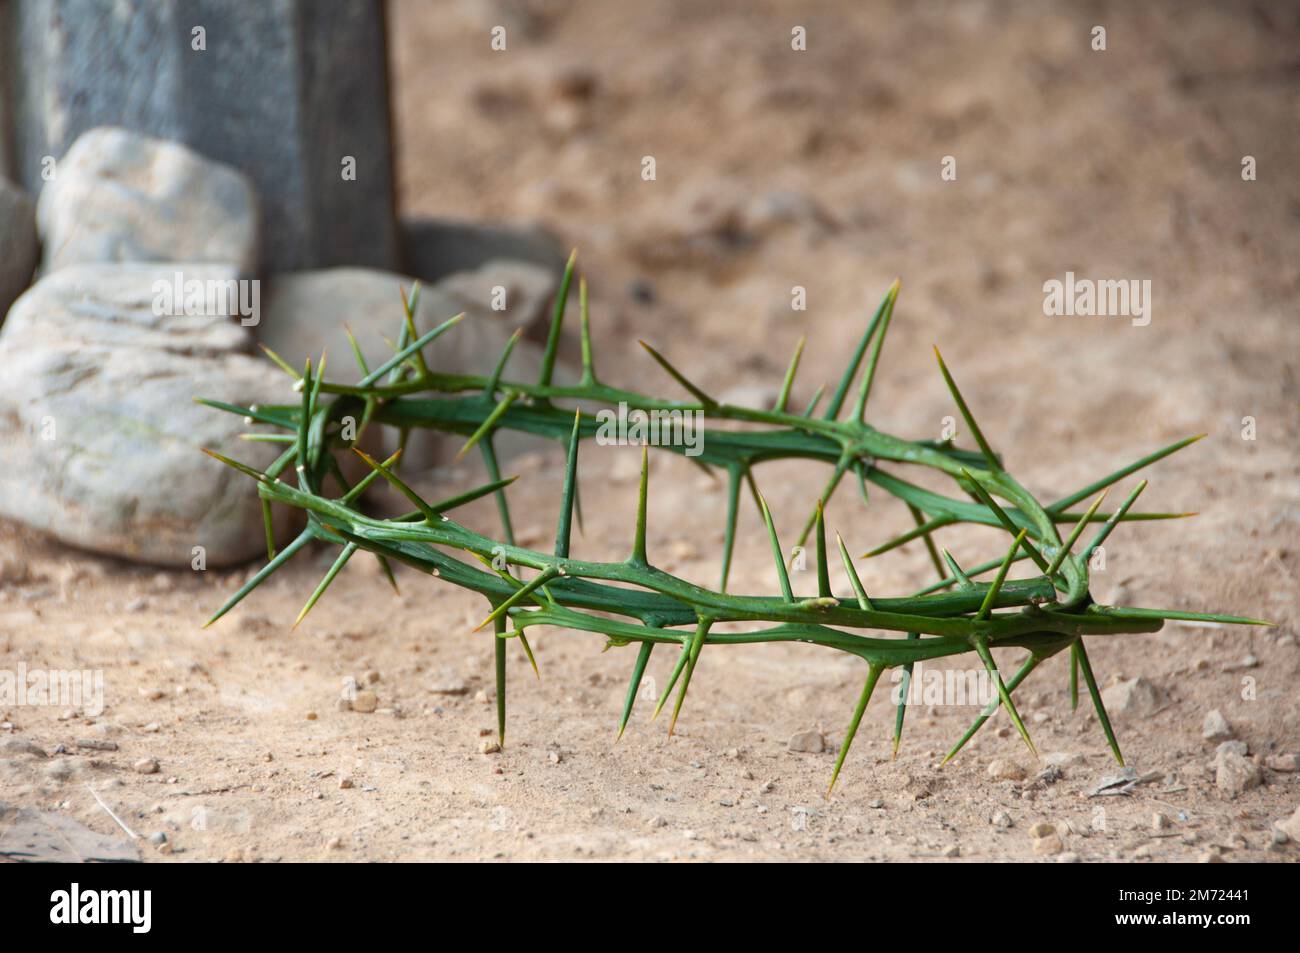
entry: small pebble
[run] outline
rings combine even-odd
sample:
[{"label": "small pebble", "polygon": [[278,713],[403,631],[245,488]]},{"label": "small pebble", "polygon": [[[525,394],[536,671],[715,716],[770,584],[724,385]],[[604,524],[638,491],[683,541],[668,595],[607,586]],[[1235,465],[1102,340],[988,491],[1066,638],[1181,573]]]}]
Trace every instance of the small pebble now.
[{"label": "small pebble", "polygon": [[485,754],[493,754],[498,753],[502,750],[498,741],[485,741],[481,744],[480,749],[481,753]]},{"label": "small pebble", "polygon": [[352,709],[357,712],[364,713],[372,713],[378,708],[378,699],[374,692],[363,690],[357,692],[352,701]]},{"label": "small pebble", "polygon": [[788,751],[802,753],[820,753],[825,750],[825,739],[820,731],[812,730],[806,730],[791,735],[787,745]]},{"label": "small pebble", "polygon": [[1234,733],[1233,729],[1225,717],[1217,708],[1207,714],[1203,722],[1202,735],[1204,739],[1212,741],[1221,741],[1232,738]]},{"label": "small pebble", "polygon": [[145,758],[134,763],[133,768],[136,773],[147,775],[155,774],[159,772],[160,768],[158,761],[151,758]]},{"label": "small pebble", "polygon": [[1026,776],[1026,771],[1021,765],[1008,759],[995,759],[988,764],[988,775],[995,780],[1003,780],[1016,781],[1023,780]]},{"label": "small pebble", "polygon": [[1013,820],[1007,811],[998,811],[991,816],[990,822],[995,828],[1004,829],[1010,829],[1013,825]]},{"label": "small pebble", "polygon": [[1064,846],[1059,835],[1053,830],[1049,835],[1036,838],[1033,842],[1032,848],[1034,853],[1041,856],[1048,856],[1061,853],[1064,849]]}]

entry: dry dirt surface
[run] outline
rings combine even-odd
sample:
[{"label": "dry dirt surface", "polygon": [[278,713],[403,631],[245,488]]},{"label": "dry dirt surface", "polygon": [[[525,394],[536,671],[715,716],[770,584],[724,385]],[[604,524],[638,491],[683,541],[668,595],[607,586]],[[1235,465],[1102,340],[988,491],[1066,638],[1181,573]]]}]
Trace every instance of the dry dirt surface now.
[{"label": "dry dirt surface", "polygon": [[[1055,498],[1168,442],[1199,432],[1207,439],[1150,469],[1147,508],[1200,513],[1195,519],[1120,527],[1094,580],[1097,600],[1263,616],[1276,628],[1168,626],[1160,633],[1090,641],[1100,680],[1144,680],[1112,714],[1137,784],[1089,797],[1116,769],[1087,701],[1072,713],[1063,659],[1042,666],[1016,696],[1044,758],[1033,760],[1001,714],[949,765],[937,763],[975,714],[970,706],[914,706],[896,760],[889,758],[893,707],[876,695],[832,799],[823,793],[864,673],[860,660],[808,646],[772,645],[704,651],[674,738],[641,700],[625,738],[613,742],[633,649],[602,650],[601,637],[551,629],[536,635],[540,682],[514,648],[506,749],[488,754],[495,724],[490,635],[471,631],[485,611],[481,599],[405,570],[396,596],[367,561],[354,560],[300,628],[289,626],[333,554],[307,553],[208,631],[200,623],[253,569],[161,572],[82,555],[5,525],[1,539],[0,668],[102,669],[105,711],[0,706],[0,802],[63,813],[106,835],[117,829],[87,786],[143,837],[165,831],[170,854],[141,841],[148,862],[315,860],[691,860],[1296,861],[1300,848],[1273,830],[1300,807],[1300,721],[1297,586],[1300,303],[1299,16],[1294,3],[815,4],[543,2],[397,3],[390,10],[403,206],[408,212],[546,225],[582,249],[602,377],[673,395],[674,386],[635,345],[642,336],[712,390],[738,400],[769,401],[798,337],[810,339],[794,403],[835,377],[876,301],[896,275],[903,289],[869,410],[874,425],[906,437],[936,437],[954,409],[930,353],[937,343],[1006,464],[1040,497]],[[725,492],[679,457],[654,457],[649,550],[657,565],[702,583],[716,584]],[[637,450],[584,446],[582,556],[621,559],[631,542]],[[1065,275],[1151,280],[1152,318],[1044,316],[1043,282]],[[547,546],[560,489],[557,451],[515,459],[511,495],[528,543]],[[878,493],[867,506],[850,488],[831,503],[827,520],[859,552],[911,526],[905,506]],[[827,475],[818,466],[780,464],[757,473],[781,527],[801,523]],[[1218,709],[1260,767],[1260,783],[1231,798],[1218,785],[1203,721]],[[908,593],[932,578],[924,548],[913,545],[859,565],[870,593]],[[777,591],[763,531],[753,511],[743,512],[733,592]],[[1002,549],[997,532],[950,530],[940,540],[966,565]],[[345,678],[378,696],[373,714],[336,708]],[[448,494],[482,478],[471,466],[422,481]],[[825,733],[823,753],[789,751],[788,738],[805,730]],[[490,503],[464,510],[465,523],[495,530]],[[662,683],[672,659],[658,652],[648,673]],[[491,51],[489,30],[506,26],[507,51]],[[807,27],[807,51],[790,50],[793,26]],[[1090,49],[1096,24],[1107,27],[1107,50]],[[792,287],[806,288],[807,310],[791,309]],[[1256,158],[1257,180],[1242,180],[1242,157]],[[944,156],[956,159],[956,180],[940,179]],[[656,179],[642,179],[643,156],[655,157]]]}]

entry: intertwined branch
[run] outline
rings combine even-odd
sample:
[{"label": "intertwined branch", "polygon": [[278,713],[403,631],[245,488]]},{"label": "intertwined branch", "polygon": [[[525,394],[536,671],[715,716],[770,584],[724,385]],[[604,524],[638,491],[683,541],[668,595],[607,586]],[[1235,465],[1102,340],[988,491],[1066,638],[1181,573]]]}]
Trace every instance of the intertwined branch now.
[{"label": "intertwined branch", "polygon": [[[800,340],[771,411],[732,406],[710,397],[644,341],[647,352],[694,400],[670,401],[604,385],[595,376],[585,280],[580,280],[582,375],[576,386],[556,386],[553,376],[575,262],[571,257],[560,288],[536,384],[504,378],[517,333],[489,376],[437,373],[427,366],[422,349],[459,322],[459,316],[417,337],[414,321],[418,286],[405,301],[405,317],[393,356],[372,371],[348,332],[362,376],[354,385],[326,382],[323,365],[297,372],[271,351],[269,356],[294,378],[303,398],[296,406],[245,407],[202,401],[283,432],[246,435],[287,445],[283,453],[264,473],[213,453],[257,482],[266,522],[269,562],[213,615],[213,623],[314,539],[341,547],[339,555],[300,613],[300,622],[358,549],[375,554],[392,582],[393,559],[486,597],[494,630],[499,734],[505,736],[507,639],[517,638],[537,671],[526,633],[534,625],[603,633],[611,646],[639,645],[618,729],[622,736],[654,645],[668,642],[681,648],[654,714],[675,694],[670,734],[703,648],[758,642],[804,642],[838,649],[866,660],[868,673],[831,776],[832,788],[883,670],[901,666],[905,673],[896,711],[893,744],[897,753],[914,663],[973,651],[991,675],[998,694],[947,754],[946,763],[1001,705],[1032,752],[1033,744],[1013,701],[1013,692],[1041,662],[1066,649],[1071,652],[1071,699],[1077,706],[1080,671],[1114,756],[1123,762],[1084,644],[1084,637],[1158,631],[1167,619],[1269,624],[1233,616],[1098,605],[1089,594],[1088,559],[1120,522],[1174,518],[1185,514],[1131,511],[1147,481],[1140,481],[1112,514],[1098,511],[1108,487],[1200,438],[1185,438],[1044,506],[1003,467],[936,349],[939,369],[979,451],[958,450],[948,442],[907,441],[874,429],[864,415],[898,290],[896,281],[875,311],[825,409],[818,413],[822,390],[801,414],[787,406],[803,347]],[[584,561],[570,555],[580,441],[597,433],[596,419],[555,404],[575,400],[582,407],[626,405],[636,412],[701,412],[706,420],[746,423],[750,430],[711,429],[695,462],[726,472],[729,489],[719,588],[703,588],[654,566],[646,549],[648,458],[643,454],[635,534],[629,557],[619,562]],[[866,500],[870,484],[905,502],[917,527],[870,550],[870,557],[921,538],[940,578],[908,597],[868,596],[842,537],[836,547],[854,594],[838,598],[831,591],[823,510],[844,476],[852,471]],[[548,553],[517,546],[492,437],[503,428],[558,439],[568,450],[555,547]],[[425,501],[395,472],[401,451],[379,463],[352,445],[368,425],[397,427],[402,447],[414,427],[462,434],[484,457],[490,483],[435,504]],[[833,469],[798,539],[816,541],[817,594],[795,594],[772,516],[753,479],[756,464],[789,457],[823,461]],[[781,595],[735,595],[727,591],[742,484],[747,484],[765,522]],[[1011,538],[1009,549],[986,562],[964,569],[933,539],[936,531],[960,522],[1002,527]],[[449,510],[484,495],[496,496],[503,540],[480,534],[448,517]],[[377,478],[392,484],[416,508],[392,519],[370,518],[358,506],[361,496]],[[307,528],[278,553],[269,527],[275,502],[305,511]],[[883,466],[922,466],[948,475],[964,498],[947,497],[904,480]],[[1015,675],[1004,681],[991,649],[1021,647],[1029,653]],[[335,454],[351,449],[371,470],[357,485],[350,485]],[[1021,581],[1006,578],[1013,562],[1031,559],[1039,574]],[[754,623],[753,630],[716,632],[720,623]],[[1088,524],[1099,524],[1088,544],[1075,548]],[[1100,493],[1082,514],[1070,509]],[[280,479],[292,466],[296,486]],[[862,372],[852,406],[842,413]],[[1071,526],[1063,541],[1057,524]],[[992,570],[992,582],[975,581]]]}]

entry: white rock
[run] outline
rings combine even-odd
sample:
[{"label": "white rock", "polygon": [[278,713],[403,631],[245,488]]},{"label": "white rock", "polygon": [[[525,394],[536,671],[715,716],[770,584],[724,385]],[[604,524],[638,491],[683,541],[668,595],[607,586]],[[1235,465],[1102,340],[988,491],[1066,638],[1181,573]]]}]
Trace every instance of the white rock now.
[{"label": "white rock", "polygon": [[1138,677],[1126,680],[1120,679],[1115,681],[1102,691],[1102,700],[1110,716],[1144,717],[1153,714],[1163,708],[1167,702],[1167,697],[1162,690],[1144,678]]},{"label": "white rock", "polygon": [[987,769],[989,777],[996,780],[1007,780],[1014,781],[1023,780],[1026,776],[1026,769],[1016,762],[1009,759],[994,759],[989,764]]},{"label": "white rock", "polygon": [[1202,733],[1205,740],[1220,741],[1234,737],[1234,731],[1226,718],[1217,708],[1209,712],[1204,719]]},{"label": "white rock", "polygon": [[55,177],[44,187],[37,203],[37,223],[44,245],[42,268],[44,273],[81,263],[155,261],[229,263],[247,275],[255,272],[259,237],[257,200],[253,187],[244,175],[226,165],[208,160],[183,145],[141,135],[114,127],[98,127],[82,134],[58,163]]},{"label": "white rock", "polygon": [[24,191],[0,176],[0,323],[13,302],[29,284],[33,274],[39,249],[35,224],[35,206]]},{"label": "white rock", "polygon": [[367,690],[357,691],[355,696],[352,700],[352,710],[363,713],[372,713],[378,708],[378,701],[377,696],[372,692]]},{"label": "white rock", "polygon": [[206,447],[261,468],[276,457],[276,446],[237,439],[248,428],[240,417],[194,404],[193,397],[202,396],[237,404],[286,402],[295,399],[289,379],[267,362],[250,357],[251,333],[226,314],[178,316],[155,313],[153,282],[171,280],[179,267],[186,280],[228,281],[237,275],[229,265],[98,264],[67,268],[41,280],[15,304],[0,334],[0,366],[4,366],[4,387],[0,389],[0,446],[4,447],[4,466],[0,468],[0,513],[79,547],[148,563],[191,568],[195,546],[202,546],[208,567],[236,563],[264,549],[260,509],[251,481],[199,452]]},{"label": "white rock", "polygon": [[803,753],[821,753],[825,748],[825,741],[821,732],[814,730],[809,730],[794,733],[788,740],[788,751]]}]

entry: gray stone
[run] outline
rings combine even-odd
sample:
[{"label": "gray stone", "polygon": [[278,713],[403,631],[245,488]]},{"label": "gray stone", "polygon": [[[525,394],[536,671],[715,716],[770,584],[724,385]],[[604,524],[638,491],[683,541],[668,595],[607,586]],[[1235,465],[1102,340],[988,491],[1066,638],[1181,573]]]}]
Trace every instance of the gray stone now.
[{"label": "gray stone", "polygon": [[5,367],[5,387],[0,392],[0,445],[5,446],[5,466],[0,469],[0,513],[79,547],[143,562],[190,568],[196,546],[201,546],[209,568],[241,561],[264,549],[260,509],[250,481],[199,452],[206,447],[262,469],[278,454],[276,446],[237,439],[248,428],[241,418],[196,404],[192,398],[202,396],[241,405],[296,401],[290,380],[268,362],[251,357],[252,334],[225,313],[174,315],[156,313],[157,283],[171,281],[179,270],[187,281],[229,282],[237,277],[230,265],[100,265],[71,266],[43,279],[16,302],[0,334],[0,366]]},{"label": "gray stone", "polygon": [[0,176],[0,324],[13,301],[26,289],[32,277],[39,249],[35,224],[35,207],[24,191]]},{"label": "gray stone", "polygon": [[1246,791],[1262,783],[1262,773],[1255,763],[1236,751],[1221,751],[1216,759],[1216,786],[1228,799],[1235,799]]},{"label": "gray stone", "polygon": [[[8,0],[9,29],[0,31],[0,83],[9,85],[8,147],[15,162],[13,177],[34,194],[41,186],[44,157],[62,155],[79,135],[98,126],[113,125],[187,145],[249,175],[262,198],[264,214],[263,259],[271,270],[314,268],[348,263],[393,269],[398,264],[384,10],[381,3],[317,3],[306,0],[247,3],[212,0],[160,3],[149,0]],[[355,177],[344,178],[346,157],[355,159]],[[203,28],[201,50],[194,30]]]},{"label": "gray stone", "polygon": [[[315,365],[323,351],[328,353],[327,375],[331,380],[354,381],[360,377],[343,325],[351,327],[368,366],[373,369],[393,354],[387,341],[395,341],[404,321],[401,288],[411,289],[412,277],[356,267],[281,274],[270,282],[258,330],[260,340],[296,368],[310,357]],[[463,311],[467,317],[424,349],[430,369],[449,373],[486,375],[492,371],[509,338],[511,326],[485,307],[476,307],[462,297],[446,293],[442,284],[422,285],[414,324],[419,335]],[[428,431],[412,433],[403,461],[404,467],[423,468],[446,460],[464,440]],[[540,370],[542,348],[531,342],[521,341],[514,347],[504,378],[535,380]],[[502,431],[496,438],[497,451],[502,458],[548,446],[546,440]],[[389,433],[377,450],[391,452],[396,446],[396,433]],[[557,366],[555,382],[573,381],[572,371]]]},{"label": "gray stone", "polygon": [[550,323],[553,302],[558,289],[560,274],[534,264],[506,259],[494,259],[474,271],[458,272],[448,276],[437,283],[437,289],[462,302],[462,310],[481,312],[495,320],[509,331],[522,328],[525,337],[544,342]]},{"label": "gray stone", "polygon": [[1214,741],[1220,741],[1234,737],[1234,731],[1227,719],[1217,708],[1208,712],[1203,722],[1202,734],[1204,739]]},{"label": "gray stone", "polygon": [[100,262],[158,261],[233,264],[246,275],[257,270],[258,214],[255,192],[245,176],[226,166],[206,159],[184,146],[110,127],[100,127],[81,135],[58,164],[57,175],[42,189],[37,206],[37,220],[44,247],[42,270],[46,274],[70,265]]},{"label": "gray stone", "polygon": [[825,750],[825,741],[821,732],[814,730],[808,730],[794,733],[788,741],[788,750],[792,752],[807,753],[820,753]]}]

